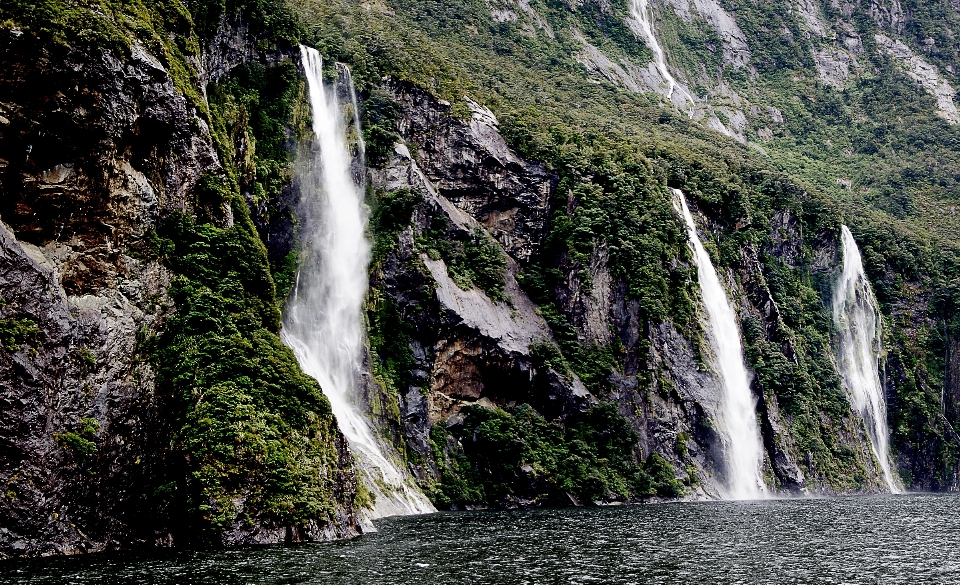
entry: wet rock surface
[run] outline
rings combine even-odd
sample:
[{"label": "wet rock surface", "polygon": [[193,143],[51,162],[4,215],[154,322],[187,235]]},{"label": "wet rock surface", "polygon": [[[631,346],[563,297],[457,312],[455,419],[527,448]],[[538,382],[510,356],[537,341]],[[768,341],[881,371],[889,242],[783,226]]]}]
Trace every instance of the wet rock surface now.
[{"label": "wet rock surface", "polygon": [[31,321],[37,331],[17,343],[18,350],[0,352],[0,392],[2,407],[0,474],[7,495],[0,500],[0,554],[64,554],[167,539],[142,518],[152,491],[150,478],[168,430],[150,367],[138,352],[138,343],[157,331],[171,308],[166,293],[171,275],[162,265],[140,259],[144,239],[162,213],[187,210],[190,190],[201,173],[217,164],[207,131],[159,63],[138,46],[126,62],[107,52],[92,55],[56,48],[35,47],[30,38],[16,38],[3,28],[4,59],[0,63],[0,91],[5,123],[0,130],[0,156],[3,160],[0,242],[0,318]]},{"label": "wet rock surface", "polygon": [[[41,45],[35,37],[0,27],[0,317],[5,326],[21,327],[0,351],[0,495],[0,556],[66,554],[138,546],[172,546],[175,531],[156,503],[157,490],[176,473],[168,456],[175,415],[165,390],[159,388],[143,344],[159,332],[174,308],[168,293],[172,272],[150,257],[150,237],[162,219],[173,213],[195,213],[197,204],[192,191],[201,175],[221,168],[208,128],[195,103],[179,92],[165,67],[144,47],[135,43],[125,58],[106,50],[77,50],[61,45]],[[222,535],[222,544],[266,543],[326,539],[357,534],[349,501],[333,523],[295,527],[237,523]],[[206,59],[208,79],[215,78],[253,54],[235,41],[248,33],[242,26],[224,29]],[[223,227],[232,224],[230,209],[203,209],[204,217]],[[342,464],[349,469],[351,457],[341,436],[338,447]]]}]

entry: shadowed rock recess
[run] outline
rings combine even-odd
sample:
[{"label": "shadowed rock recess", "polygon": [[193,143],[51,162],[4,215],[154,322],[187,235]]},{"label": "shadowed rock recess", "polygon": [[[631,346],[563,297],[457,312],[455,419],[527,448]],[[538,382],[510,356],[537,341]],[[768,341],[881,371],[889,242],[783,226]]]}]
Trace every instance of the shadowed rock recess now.
[{"label": "shadowed rock recess", "polygon": [[[763,494],[799,496],[885,492],[894,484],[911,490],[957,490],[960,416],[960,226],[955,217],[960,170],[952,26],[960,26],[959,9],[930,2],[795,2],[737,3],[621,0],[432,2],[99,0],[86,3],[7,1],[0,10],[0,558],[148,547],[207,547],[311,541],[357,536],[370,527],[371,497],[322,389],[280,340],[280,323],[308,243],[317,194],[303,171],[319,158],[298,44],[316,47],[325,60],[324,81],[349,105],[348,71],[357,87],[358,113],[343,111],[354,181],[365,189],[372,257],[363,311],[364,345],[355,398],[399,469],[440,509],[589,505],[727,497],[734,480],[722,413],[724,394],[686,225],[673,206],[673,188],[684,192],[697,232],[735,314],[761,439]],[[877,454],[841,371],[833,298],[843,268],[842,225],[854,236],[881,338],[863,354],[875,360],[889,423],[889,454]]]}]

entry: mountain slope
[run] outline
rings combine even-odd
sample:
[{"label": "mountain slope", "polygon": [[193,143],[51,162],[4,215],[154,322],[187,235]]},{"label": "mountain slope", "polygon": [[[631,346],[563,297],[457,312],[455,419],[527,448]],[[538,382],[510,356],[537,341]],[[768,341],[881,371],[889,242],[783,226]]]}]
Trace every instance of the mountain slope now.
[{"label": "mountain slope", "polygon": [[686,192],[707,249],[738,313],[765,450],[762,470],[770,490],[786,493],[860,493],[886,489],[864,427],[849,405],[836,364],[831,298],[841,262],[840,225],[851,226],[883,315],[884,379],[897,475],[908,489],[956,489],[960,400],[956,309],[960,296],[956,216],[957,144],[955,7],[939,2],[868,1],[586,0],[469,0],[459,3],[417,0],[185,3],[176,0],[1,2],[0,114],[2,417],[0,437],[0,555],[65,553],[140,545],[213,545],[311,540],[357,534],[367,497],[319,385],[304,375],[277,336],[284,300],[295,283],[301,236],[296,158],[313,152],[296,43],[308,44],[351,68],[361,101],[374,252],[366,310],[368,345],[360,400],[428,495],[440,506],[561,505],[723,495],[724,450],[715,415],[720,388],[710,362],[696,271],[669,188]]}]

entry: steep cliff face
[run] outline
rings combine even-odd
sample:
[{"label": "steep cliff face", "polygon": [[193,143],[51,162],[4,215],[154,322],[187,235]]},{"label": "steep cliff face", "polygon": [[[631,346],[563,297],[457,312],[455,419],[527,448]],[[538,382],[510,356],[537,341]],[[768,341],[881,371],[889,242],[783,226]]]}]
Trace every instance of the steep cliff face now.
[{"label": "steep cliff face", "polygon": [[[425,466],[418,470],[420,478],[436,473],[429,431],[435,424],[456,421],[464,407],[475,404],[508,407],[527,402],[552,417],[585,410],[597,401],[574,375],[559,373],[534,355],[536,347],[552,343],[551,330],[516,281],[518,265],[490,236],[527,258],[540,239],[529,237],[542,231],[551,178],[542,167],[525,163],[509,150],[488,117],[490,112],[478,108],[470,125],[461,123],[451,116],[449,106],[412,87],[397,86],[394,90],[408,117],[401,122],[401,130],[424,159],[424,168],[411,155],[407,143],[399,143],[384,168],[373,171],[373,185],[388,202],[380,202],[378,244],[372,276],[371,327],[375,332],[374,354],[389,352],[378,337],[403,335],[399,352],[409,352],[409,361],[387,374],[389,386],[400,395],[384,398],[398,401],[404,436]],[[442,194],[448,188],[458,196],[453,202]],[[472,245],[486,258],[469,257]],[[471,212],[489,222],[486,228]],[[486,271],[483,262],[492,263],[492,271]]]},{"label": "steep cliff face", "polygon": [[[553,222],[572,208],[557,210],[559,177],[541,165],[523,160],[505,144],[493,114],[470,101],[471,119],[459,119],[446,104],[402,83],[388,86],[403,112],[397,125],[401,139],[385,167],[374,172],[374,229],[381,254],[372,271],[373,364],[389,368],[387,385],[397,394],[379,396],[377,403],[398,402],[397,422],[385,424],[407,440],[418,476],[426,487],[451,481],[445,473],[451,454],[472,448],[460,430],[470,405],[510,410],[527,403],[549,420],[572,421],[598,403],[611,403],[631,427],[641,458],[655,454],[671,466],[671,478],[687,485],[687,494],[713,498],[723,493],[725,467],[715,418],[723,394],[717,374],[705,364],[702,332],[696,327],[679,330],[673,321],[652,322],[641,313],[641,301],[631,297],[626,281],[612,274],[607,246],[622,246],[620,241],[599,241],[588,256],[575,256],[562,247],[543,248]],[[825,493],[882,489],[883,483],[862,425],[846,404],[831,352],[829,325],[824,316],[839,263],[835,233],[823,228],[805,241],[800,220],[789,208],[756,215],[764,249],[748,246],[735,253],[724,278],[746,329],[749,361],[757,369],[754,382],[766,452],[765,468],[771,489],[784,492]],[[470,263],[455,253],[474,234],[493,237],[505,259],[503,289],[490,288],[457,279],[456,262]],[[545,263],[560,277],[545,291],[538,288],[539,302],[552,306],[546,313],[517,286],[517,278],[531,286],[530,272]],[[558,327],[573,344],[602,357],[598,363],[576,362],[568,372],[555,337]],[[396,335],[405,359],[396,359],[397,347],[383,347],[377,335]],[[724,234],[723,217],[700,216],[706,228]],[[793,320],[784,318],[778,303],[788,302]],[[810,287],[811,278],[824,282],[820,295]],[[580,383],[577,372],[591,378],[589,391]],[[557,348],[555,357],[544,361],[544,348]],[[535,492],[536,476],[525,489]],[[453,279],[445,261],[454,263]],[[794,383],[809,390],[792,391]],[[609,491],[604,497],[625,497]]]},{"label": "steep cliff face", "polygon": [[955,222],[956,52],[949,29],[960,17],[955,7],[880,1],[720,3],[712,0],[635,2],[466,2],[451,8],[410,0],[369,3],[235,2],[224,5],[174,0],[77,8],[47,0],[29,12],[0,8],[0,383],[0,555],[70,553],[136,545],[277,543],[355,535],[364,500],[348,449],[317,383],[304,375],[278,336],[283,301],[296,279],[299,239],[297,157],[316,156],[308,138],[301,74],[292,57],[296,41],[308,42],[352,67],[359,88],[371,163],[367,173],[374,249],[366,311],[369,344],[361,401],[428,493],[441,506],[511,506],[719,496],[726,480],[716,418],[722,383],[710,366],[695,268],[667,187],[686,191],[701,235],[739,319],[763,441],[765,483],[777,493],[860,493],[884,488],[863,424],[852,412],[839,376],[830,304],[840,260],[839,224],[851,226],[884,318],[883,369],[896,466],[906,487],[957,490],[960,298]]},{"label": "steep cliff face", "polygon": [[126,61],[105,50],[89,56],[79,51],[45,46],[29,35],[5,28],[3,32],[3,197],[4,245],[3,310],[5,319],[30,321],[36,329],[3,352],[4,430],[3,480],[7,488],[3,502],[4,548],[7,553],[60,553],[102,548],[129,539],[148,541],[161,537],[141,527],[141,510],[151,498],[150,476],[170,425],[160,414],[163,398],[157,395],[153,371],[138,350],[138,341],[156,332],[169,311],[170,270],[137,254],[161,214],[189,208],[189,193],[201,173],[217,165],[207,130],[157,60],[138,45]]},{"label": "steep cliff face", "polygon": [[[183,267],[164,255],[164,245],[184,245],[166,227],[173,218],[192,216],[218,230],[242,230],[250,221],[228,201],[211,200],[207,177],[224,174],[225,167],[209,127],[211,116],[197,86],[185,94],[169,70],[205,62],[204,77],[213,80],[257,53],[228,42],[212,42],[207,52],[177,62],[155,54],[133,36],[126,51],[68,39],[57,43],[35,29],[24,30],[8,24],[0,28],[0,166],[0,219],[0,321],[2,325],[0,471],[5,493],[0,500],[0,555],[69,554],[108,548],[195,542],[234,544],[323,539],[357,533],[353,508],[356,486],[350,454],[321,396],[304,433],[304,448],[325,448],[323,457],[308,460],[327,476],[326,508],[295,518],[264,508],[244,482],[254,479],[224,468],[222,482],[240,482],[226,491],[236,508],[213,521],[196,507],[219,508],[224,500],[202,501],[209,485],[199,488],[190,476],[221,455],[204,454],[187,442],[193,418],[157,347],[168,347],[167,323],[184,319]],[[244,35],[246,27],[225,23],[217,37]],[[266,341],[285,366],[292,361],[276,341]],[[266,273],[269,288],[260,296],[273,304],[273,285]],[[254,339],[276,338],[276,333],[254,332]],[[281,373],[277,385],[299,374]],[[197,338],[191,343],[202,350],[206,341]],[[180,297],[168,294],[176,281]],[[225,297],[210,297],[213,308]],[[252,247],[254,261],[263,248]],[[203,414],[216,420],[217,409]]]}]

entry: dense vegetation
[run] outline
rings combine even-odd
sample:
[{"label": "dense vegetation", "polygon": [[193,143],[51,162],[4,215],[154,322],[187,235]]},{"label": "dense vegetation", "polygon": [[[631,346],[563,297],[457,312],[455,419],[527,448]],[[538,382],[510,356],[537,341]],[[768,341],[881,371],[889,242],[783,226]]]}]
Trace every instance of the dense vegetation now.
[{"label": "dense vegetation", "polygon": [[[829,356],[832,328],[828,305],[831,276],[809,271],[816,239],[834,235],[844,220],[854,230],[888,322],[889,367],[903,373],[892,384],[891,419],[895,447],[909,458],[933,445],[945,478],[956,457],[936,396],[945,383],[942,360],[954,313],[945,310],[956,298],[955,230],[951,214],[941,212],[952,196],[957,168],[952,137],[958,130],[937,116],[931,98],[878,51],[872,39],[878,25],[859,16],[853,20],[875,72],[858,76],[842,91],[820,83],[810,54],[824,43],[806,33],[793,15],[768,2],[745,2],[729,7],[746,35],[755,76],[721,62],[720,40],[704,20],[684,21],[669,10],[656,14],[674,62],[692,73],[694,90],[712,89],[714,76],[723,75],[741,95],[758,94],[786,120],[780,125],[757,119],[746,135],[757,142],[766,124],[774,139],[750,150],[701,129],[647,97],[586,80],[576,56],[583,46],[571,31],[577,29],[608,55],[648,61],[635,37],[603,19],[625,16],[628,3],[611,1],[609,11],[598,16],[595,4],[531,3],[554,33],[520,15],[517,21],[493,22],[484,3],[474,0],[454,7],[426,0],[392,0],[390,18],[355,10],[348,2],[313,2],[308,11],[329,16],[308,37],[331,55],[352,63],[361,87],[368,88],[386,72],[411,81],[455,102],[465,93],[491,107],[499,117],[504,134],[522,155],[546,162],[560,177],[548,244],[519,278],[549,320],[560,348],[555,364],[569,367],[602,394],[608,372],[623,365],[617,347],[583,347],[568,317],[553,303],[553,293],[568,271],[578,272],[587,291],[591,285],[583,267],[598,248],[609,250],[611,267],[641,303],[646,323],[669,320],[687,330],[695,313],[688,256],[664,184],[684,189],[693,203],[719,228],[711,248],[720,267],[745,268],[754,253],[783,317],[770,340],[752,315],[743,322],[749,359],[761,386],[777,398],[791,422],[799,451],[835,487],[856,488],[864,472],[833,437],[849,424],[849,411]],[[771,219],[785,208],[798,220],[802,249],[796,265],[769,252]],[[912,14],[911,26],[941,40],[945,29],[925,7]],[[948,72],[950,43],[924,54]],[[826,7],[826,22],[839,16]]]},{"label": "dense vegetation", "polygon": [[[639,304],[643,335],[634,356],[642,390],[649,390],[658,373],[645,370],[650,328],[669,321],[698,345],[697,303],[689,252],[666,187],[682,188],[708,223],[707,245],[719,267],[742,279],[755,261],[780,313],[771,328],[748,307],[742,321],[747,357],[767,400],[774,395],[790,424],[799,460],[834,488],[861,488],[866,476],[850,450],[834,439],[852,423],[830,355],[832,327],[828,306],[831,274],[811,269],[818,239],[834,237],[843,221],[853,228],[883,311],[892,388],[890,421],[896,450],[915,461],[934,460],[933,481],[948,482],[959,453],[949,427],[959,414],[940,407],[947,374],[943,357],[960,325],[960,254],[953,212],[960,169],[957,129],[935,115],[932,100],[875,47],[876,22],[860,15],[852,21],[866,48],[863,73],[841,90],[819,82],[811,52],[825,46],[772,1],[725,2],[748,38],[755,75],[722,62],[721,40],[703,20],[685,21],[670,11],[658,15],[673,62],[690,73],[694,90],[707,91],[719,76],[736,90],[780,111],[783,124],[755,120],[745,133],[758,149],[737,145],[666,108],[659,99],[588,79],[576,57],[586,40],[609,56],[646,64],[651,54],[624,24],[628,2],[532,2],[544,22],[493,21],[485,1],[392,0],[361,4],[346,0],[217,0],[98,0],[89,6],[63,2],[7,0],[0,5],[2,18],[45,40],[128,53],[135,39],[145,42],[208,121],[225,168],[222,175],[207,175],[194,192],[196,216],[176,215],[159,227],[149,251],[177,274],[170,293],[178,309],[158,339],[142,340],[178,413],[174,444],[185,473],[156,491],[160,507],[185,506],[191,530],[214,531],[236,521],[234,500],[246,497],[245,514],[292,522],[329,518],[334,502],[332,470],[340,469],[332,417],[316,382],[304,376],[278,338],[278,300],[289,292],[297,260],[295,251],[269,259],[247,209],[271,205],[288,185],[289,132],[303,126],[294,106],[304,90],[294,65],[241,67],[203,98],[190,62],[225,17],[239,14],[259,32],[259,47],[308,42],[331,58],[349,63],[361,93],[370,163],[382,165],[397,137],[398,108],[378,85],[386,74],[407,80],[453,102],[454,114],[465,116],[464,94],[494,109],[505,136],[521,155],[544,162],[558,178],[546,242],[517,278],[550,324],[557,343],[535,346],[533,358],[563,374],[574,372],[596,395],[607,396],[610,373],[628,369],[621,343],[586,345],[556,298],[571,272],[584,292],[592,287],[588,265],[597,254],[605,254],[612,274]],[[659,455],[638,453],[636,436],[616,409],[606,403],[582,415],[551,422],[525,404],[509,411],[469,408],[461,426],[435,426],[431,435],[442,477],[432,494],[443,505],[586,501],[682,494],[672,466]],[[504,257],[482,233],[456,234],[440,221],[419,235],[417,249],[444,262],[458,286],[482,288],[493,301],[504,300]],[[412,384],[411,332],[395,305],[373,291],[367,309],[374,372],[392,398]],[[907,37],[916,46],[934,39],[925,55],[956,85],[956,48],[949,31],[957,15],[934,3],[910,1]],[[410,191],[372,194],[375,270],[420,202]],[[786,260],[772,246],[772,221],[784,212],[796,220],[800,255]],[[0,322],[0,341],[10,351],[34,333],[31,323]],[[58,438],[78,455],[91,452],[89,426]],[[825,5],[827,19],[840,17]]]},{"label": "dense vegetation", "polygon": [[333,493],[339,461],[333,417],[317,382],[301,372],[291,351],[278,340],[279,314],[265,253],[242,203],[233,207],[238,222],[230,229],[195,223],[187,216],[174,216],[164,226],[157,241],[158,255],[177,272],[170,294],[178,309],[151,348],[161,386],[172,390],[181,415],[172,442],[185,463],[185,484],[175,480],[159,492],[161,506],[185,506],[188,516],[186,531],[222,530],[238,520],[234,500],[245,497],[242,520],[262,519],[294,523],[330,519],[336,504]]},{"label": "dense vegetation", "polygon": [[[480,504],[492,506],[542,504],[565,505],[656,496],[677,497],[685,493],[684,486],[674,479],[674,468],[656,453],[643,461],[636,445],[638,439],[631,426],[618,412],[614,405],[605,402],[580,415],[568,417],[565,421],[547,421],[529,405],[521,405],[509,411],[489,410],[475,405],[467,409],[462,426],[448,430],[442,425],[433,426],[431,439],[441,472],[441,482],[431,494],[438,505],[445,507],[468,504]],[[464,449],[448,454],[447,443],[451,434],[458,438]]]}]

